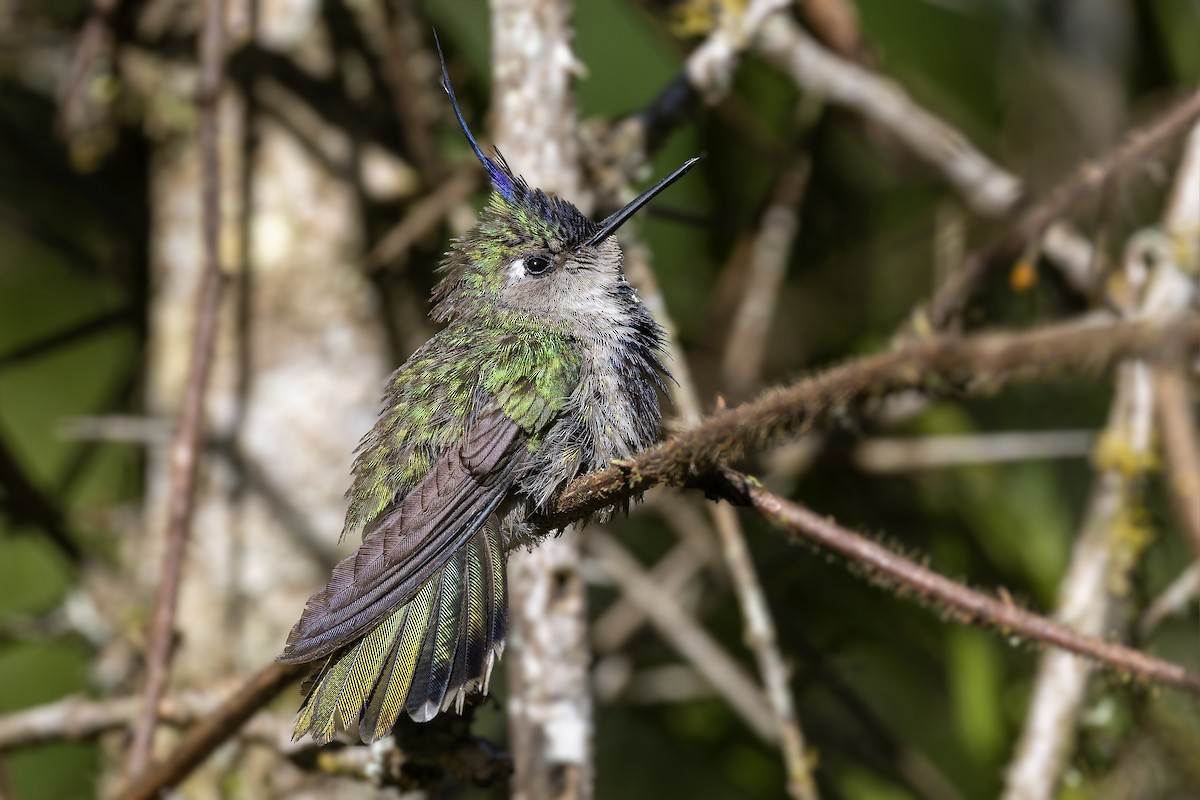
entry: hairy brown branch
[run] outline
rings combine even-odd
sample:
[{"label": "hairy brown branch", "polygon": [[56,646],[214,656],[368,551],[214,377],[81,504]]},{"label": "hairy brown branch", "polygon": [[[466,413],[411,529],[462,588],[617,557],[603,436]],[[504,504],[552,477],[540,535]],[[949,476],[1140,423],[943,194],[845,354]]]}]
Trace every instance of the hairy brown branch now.
[{"label": "hairy brown branch", "polygon": [[202,186],[204,266],[200,281],[190,366],[177,432],[171,451],[171,479],[165,549],[148,650],[143,712],[136,725],[126,768],[127,778],[134,778],[146,769],[156,725],[158,705],[166,690],[174,646],[174,622],[194,502],[199,459],[205,395],[214,356],[218,314],[223,285],[219,256],[220,218],[220,168],[218,150],[219,117],[218,107],[224,43],[224,0],[209,0],[201,44],[201,70],[198,100],[201,106],[200,141],[202,164]]},{"label": "hairy brown branch", "polygon": [[1200,676],[1183,668],[1122,645],[1082,635],[1059,623],[963,585],[904,557],[885,547],[803,507],[779,497],[741,473],[724,467],[712,485],[729,501],[748,504],[763,514],[766,519],[795,537],[832,551],[852,561],[873,576],[896,582],[922,599],[931,601],[952,613],[955,621],[985,624],[1002,632],[1056,647],[1090,658],[1122,673],[1200,694]]},{"label": "hairy brown branch", "polygon": [[992,272],[1010,265],[1057,220],[1069,213],[1072,207],[1097,191],[1116,175],[1146,161],[1168,143],[1184,134],[1200,116],[1200,89],[1141,127],[1130,132],[1118,146],[1099,160],[1084,162],[1066,179],[1041,200],[1026,209],[1009,229],[969,256],[965,264],[942,285],[932,300],[928,310],[929,321],[936,328],[945,327],[962,309],[975,287]]},{"label": "hairy brown branch", "polygon": [[1159,359],[1175,359],[1200,349],[1200,319],[1189,317],[1165,324],[1145,321],[1101,325],[1057,324],[1021,333],[1002,333],[960,337],[947,336],[910,344],[891,352],[858,359],[785,387],[769,390],[751,402],[712,415],[699,424],[622,463],[576,479],[568,485],[541,521],[548,527],[562,526],[640,493],[657,484],[685,485],[705,475],[719,464],[734,460],[753,449],[762,449],[810,431],[866,399],[907,389],[956,390],[977,393],[993,391],[1006,383],[1052,378],[1067,372],[1097,371],[1131,355]]}]

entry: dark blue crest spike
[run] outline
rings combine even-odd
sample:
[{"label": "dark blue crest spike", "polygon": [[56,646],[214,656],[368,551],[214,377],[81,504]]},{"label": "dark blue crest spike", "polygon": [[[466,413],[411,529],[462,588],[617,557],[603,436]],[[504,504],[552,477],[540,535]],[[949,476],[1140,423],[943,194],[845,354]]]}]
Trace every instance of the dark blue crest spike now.
[{"label": "dark blue crest spike", "polygon": [[514,203],[518,201],[518,188],[513,176],[497,151],[499,163],[483,153],[462,115],[449,78],[443,51],[435,29],[433,34],[440,61],[444,88],[449,97],[459,125],[475,154],[488,173],[495,190],[508,200]]}]

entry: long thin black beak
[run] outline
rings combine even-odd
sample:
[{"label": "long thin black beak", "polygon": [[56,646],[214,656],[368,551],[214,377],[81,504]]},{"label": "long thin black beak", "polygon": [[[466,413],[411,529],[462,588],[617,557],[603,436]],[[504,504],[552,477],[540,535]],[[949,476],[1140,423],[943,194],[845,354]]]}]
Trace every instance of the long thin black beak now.
[{"label": "long thin black beak", "polygon": [[701,157],[692,157],[672,173],[603,221],[600,225],[600,229],[583,244],[590,246],[595,246],[611,235],[645,204],[685,174],[699,161]]}]

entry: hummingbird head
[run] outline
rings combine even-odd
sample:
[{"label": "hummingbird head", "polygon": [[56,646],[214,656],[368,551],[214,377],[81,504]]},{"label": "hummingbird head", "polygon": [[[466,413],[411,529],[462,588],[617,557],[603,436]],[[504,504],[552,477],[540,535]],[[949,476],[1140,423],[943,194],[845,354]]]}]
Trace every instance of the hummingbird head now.
[{"label": "hummingbird head", "polygon": [[648,201],[688,171],[700,159],[694,158],[603,221],[594,222],[568,201],[530,186],[513,172],[497,150],[491,158],[483,153],[463,118],[448,77],[442,57],[443,84],[464,135],[489,177],[493,191],[476,227],[455,242],[441,269],[445,274],[434,291],[433,319],[440,322],[471,316],[499,308],[570,322],[578,322],[581,316],[603,317],[620,312],[617,301],[633,294],[624,287],[620,248],[612,234]]}]

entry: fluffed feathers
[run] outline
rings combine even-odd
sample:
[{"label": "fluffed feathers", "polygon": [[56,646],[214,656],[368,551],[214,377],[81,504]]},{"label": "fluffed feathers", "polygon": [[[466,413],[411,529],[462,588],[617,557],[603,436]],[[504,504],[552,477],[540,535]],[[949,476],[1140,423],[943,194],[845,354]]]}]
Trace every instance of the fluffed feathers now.
[{"label": "fluffed feathers", "polygon": [[487,692],[491,670],[503,651],[505,635],[506,583],[499,533],[493,519],[484,527],[436,573],[428,579],[413,599],[390,614],[364,638],[329,656],[315,673],[294,727],[295,740],[309,733],[317,744],[330,743],[339,731],[356,731],[363,742],[373,742],[387,735],[403,711],[416,721],[427,721],[453,702],[461,713],[467,693]]}]

